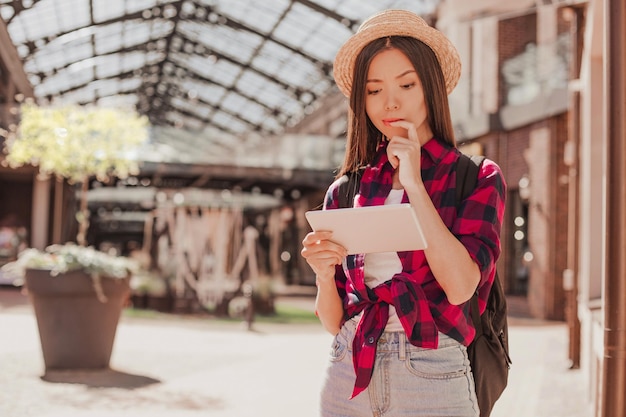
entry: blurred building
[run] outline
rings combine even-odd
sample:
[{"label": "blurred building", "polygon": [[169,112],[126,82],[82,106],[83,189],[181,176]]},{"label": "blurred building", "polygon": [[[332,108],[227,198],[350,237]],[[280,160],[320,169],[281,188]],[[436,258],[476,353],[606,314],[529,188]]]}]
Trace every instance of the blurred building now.
[{"label": "blurred building", "polygon": [[[32,180],[37,171],[31,168],[24,168],[17,172],[0,165],[0,266],[15,259],[19,250],[30,244],[32,227],[31,214],[33,209],[32,202]],[[17,108],[19,101],[34,96],[33,89],[23,68],[21,60],[11,40],[4,21],[0,19],[0,149],[4,148],[4,143],[10,131],[15,129],[18,122]],[[0,283],[6,284],[12,282],[14,277],[5,276],[0,271]]]},{"label": "blurred building", "polygon": [[625,132],[623,128],[625,97],[624,54],[626,8],[623,1],[536,0],[506,1],[483,0],[477,1],[446,0],[441,2],[437,24],[457,43],[466,64],[463,80],[453,95],[452,104],[461,142],[477,148],[502,165],[509,187],[503,261],[509,294],[524,288],[531,314],[538,318],[566,320],[570,331],[569,357],[574,368],[581,367],[587,376],[589,399],[597,415],[610,417],[625,414],[626,326],[623,255],[624,187],[616,185],[615,173],[623,173]]},{"label": "blurred building", "polygon": [[[589,400],[596,412],[608,416],[618,415],[606,397],[623,395],[624,351],[605,344],[606,328],[605,305],[610,277],[606,275],[608,256],[607,236],[620,233],[620,226],[607,223],[608,186],[604,180],[608,174],[607,157],[608,139],[607,114],[616,110],[606,108],[607,98],[613,90],[608,83],[608,10],[620,2],[569,0],[527,0],[511,1],[489,0],[442,0],[435,14],[427,18],[450,37],[460,52],[464,66],[460,83],[449,98],[459,147],[467,153],[485,154],[501,166],[508,184],[506,215],[502,237],[503,251],[498,267],[513,310],[521,308],[535,318],[567,321],[570,337],[569,357],[573,368],[582,367],[587,376]],[[296,126],[301,131],[342,137],[346,101],[339,93],[325,98],[323,107]],[[624,322],[611,331],[615,339],[624,338]],[[622,373],[606,375],[615,363]],[[624,305],[624,291],[614,304]],[[622,275],[612,278],[618,283],[626,280]],[[616,193],[612,199],[623,200],[623,194]],[[623,110],[613,116],[623,121]],[[623,78],[625,68],[617,67]],[[613,284],[616,291],[624,287]]]},{"label": "blurred building", "polygon": [[506,293],[526,296],[530,313],[537,318],[560,320],[564,318],[565,289],[562,283],[562,275],[567,266],[568,206],[569,181],[564,157],[568,135],[568,87],[573,41],[571,12],[561,4],[529,1],[511,2],[478,1],[474,2],[442,1],[437,18],[437,26],[449,35],[458,48],[465,66],[460,84],[451,96],[452,114],[461,148],[484,154],[502,166],[508,186],[505,226],[503,232],[503,255],[499,265],[504,272]]}]

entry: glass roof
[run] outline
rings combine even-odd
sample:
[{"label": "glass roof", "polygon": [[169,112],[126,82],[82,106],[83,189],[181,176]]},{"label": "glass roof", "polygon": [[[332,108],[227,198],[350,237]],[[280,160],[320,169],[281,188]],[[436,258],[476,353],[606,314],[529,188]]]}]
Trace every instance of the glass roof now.
[{"label": "glass roof", "polygon": [[58,104],[69,103],[132,106],[148,117],[153,125],[168,125],[195,131],[210,127],[215,130],[236,135],[249,133],[278,134],[287,126],[292,126],[317,107],[318,100],[332,89],[332,61],[338,48],[366,17],[379,10],[390,8],[409,9],[421,14],[433,13],[437,0],[168,0],[0,0],[0,16],[5,20],[40,104]]}]

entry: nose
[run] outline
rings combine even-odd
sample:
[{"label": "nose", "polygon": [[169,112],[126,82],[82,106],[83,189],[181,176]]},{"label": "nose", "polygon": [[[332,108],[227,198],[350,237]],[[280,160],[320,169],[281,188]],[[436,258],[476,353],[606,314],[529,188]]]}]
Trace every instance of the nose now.
[{"label": "nose", "polygon": [[392,95],[388,96],[386,101],[385,104],[385,110],[388,111],[393,110],[397,110],[399,107],[397,100],[396,101]]}]

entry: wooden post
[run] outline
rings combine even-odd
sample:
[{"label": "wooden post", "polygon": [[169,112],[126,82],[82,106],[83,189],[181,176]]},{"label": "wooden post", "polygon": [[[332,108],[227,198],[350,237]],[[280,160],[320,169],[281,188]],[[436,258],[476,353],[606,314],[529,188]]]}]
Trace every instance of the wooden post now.
[{"label": "wooden post", "polygon": [[626,258],[623,251],[626,246],[626,161],[626,78],[624,71],[626,67],[626,5],[623,0],[605,0],[605,16],[607,27],[605,56],[607,60],[605,81],[607,141],[607,181],[606,270],[604,294],[605,327],[601,415],[605,417],[626,416],[626,334]]}]

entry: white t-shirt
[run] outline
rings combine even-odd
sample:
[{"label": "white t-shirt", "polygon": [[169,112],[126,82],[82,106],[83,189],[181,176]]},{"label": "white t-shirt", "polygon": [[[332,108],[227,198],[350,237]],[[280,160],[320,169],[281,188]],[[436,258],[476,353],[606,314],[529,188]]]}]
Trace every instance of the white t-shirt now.
[{"label": "white t-shirt", "polygon": [[[384,252],[382,253],[370,253],[365,255],[364,260],[364,266],[365,282],[368,287],[373,288],[391,279],[397,273],[402,272],[402,264],[396,252]],[[394,305],[389,305],[389,318],[384,331],[402,331],[403,329],[398,317]],[[392,189],[389,195],[385,201],[385,204],[400,204],[404,193],[404,189]]]}]

